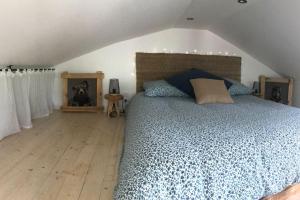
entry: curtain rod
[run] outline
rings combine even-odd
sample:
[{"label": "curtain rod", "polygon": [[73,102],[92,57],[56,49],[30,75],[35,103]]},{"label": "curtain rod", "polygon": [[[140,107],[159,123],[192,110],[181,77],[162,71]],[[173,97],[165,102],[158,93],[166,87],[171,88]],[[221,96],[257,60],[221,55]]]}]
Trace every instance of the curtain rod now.
[{"label": "curtain rod", "polygon": [[23,68],[25,67],[19,68],[14,68],[13,69],[14,65],[9,65],[1,69],[0,70],[1,71],[9,71],[9,70],[13,72],[18,71],[18,70],[21,71],[26,71],[30,70],[39,71],[44,71],[46,70],[51,71],[49,70],[53,71],[56,69],[54,68],[48,68],[50,67],[44,68]]}]

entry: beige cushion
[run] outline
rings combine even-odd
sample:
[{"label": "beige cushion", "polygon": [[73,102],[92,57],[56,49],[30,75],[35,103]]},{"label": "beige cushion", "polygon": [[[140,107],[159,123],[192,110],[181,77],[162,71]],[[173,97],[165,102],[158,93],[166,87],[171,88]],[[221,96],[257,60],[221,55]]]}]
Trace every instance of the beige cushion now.
[{"label": "beige cushion", "polygon": [[226,103],[226,104],[230,103],[234,103],[225,85],[223,80],[219,80],[207,79],[200,78],[198,79],[194,79],[190,80],[191,83],[194,89],[195,96],[196,98],[196,102],[199,104],[220,103]]}]

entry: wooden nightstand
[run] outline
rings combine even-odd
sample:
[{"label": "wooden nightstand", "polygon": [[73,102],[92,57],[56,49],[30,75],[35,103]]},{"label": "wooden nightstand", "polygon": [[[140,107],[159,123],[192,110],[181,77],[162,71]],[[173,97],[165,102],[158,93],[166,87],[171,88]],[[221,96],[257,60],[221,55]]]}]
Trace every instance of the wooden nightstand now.
[{"label": "wooden nightstand", "polygon": [[118,117],[120,116],[120,110],[119,101],[123,100],[123,95],[119,94],[107,94],[103,97],[105,97],[105,100],[106,98],[108,102],[107,107],[107,116],[110,117],[111,117],[114,112],[116,112]]}]

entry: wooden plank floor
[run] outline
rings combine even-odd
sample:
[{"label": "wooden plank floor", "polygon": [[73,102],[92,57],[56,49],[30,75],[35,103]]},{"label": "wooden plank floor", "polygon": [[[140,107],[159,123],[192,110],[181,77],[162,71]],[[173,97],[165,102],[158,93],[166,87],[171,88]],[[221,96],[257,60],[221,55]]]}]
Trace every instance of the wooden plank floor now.
[{"label": "wooden plank floor", "polygon": [[56,112],[49,117],[34,121],[34,128],[22,131],[22,132],[8,137],[0,141],[0,200],[108,200],[112,199],[113,188],[116,182],[118,165],[123,143],[123,138],[124,118],[117,118],[109,119],[102,113],[98,114],[90,113],[66,113]]}]

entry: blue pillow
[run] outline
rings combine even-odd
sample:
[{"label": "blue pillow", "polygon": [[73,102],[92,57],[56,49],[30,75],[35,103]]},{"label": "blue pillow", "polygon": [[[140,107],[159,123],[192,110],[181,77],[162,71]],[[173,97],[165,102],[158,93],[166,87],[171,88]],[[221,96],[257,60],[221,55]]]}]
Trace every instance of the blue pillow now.
[{"label": "blue pillow", "polygon": [[165,80],[168,82],[168,83],[185,93],[192,97],[195,97],[194,91],[192,86],[190,82],[191,79],[203,78],[210,79],[220,80],[224,80],[225,86],[226,84],[227,89],[231,87],[232,83],[220,77],[214,75],[202,70],[196,69],[191,69],[187,71],[177,75],[175,75]]},{"label": "blue pillow", "polygon": [[144,91],[145,96],[156,97],[188,97],[188,95],[187,95],[181,91],[171,85],[164,80],[159,80],[157,81],[152,81],[146,82],[144,83],[144,87],[145,93]]},{"label": "blue pillow", "polygon": [[237,81],[229,79],[226,80],[230,81],[233,85],[229,88],[229,92],[231,96],[245,95],[249,95],[252,94],[253,90],[250,88],[242,84]]}]

